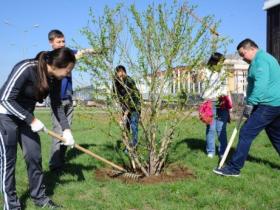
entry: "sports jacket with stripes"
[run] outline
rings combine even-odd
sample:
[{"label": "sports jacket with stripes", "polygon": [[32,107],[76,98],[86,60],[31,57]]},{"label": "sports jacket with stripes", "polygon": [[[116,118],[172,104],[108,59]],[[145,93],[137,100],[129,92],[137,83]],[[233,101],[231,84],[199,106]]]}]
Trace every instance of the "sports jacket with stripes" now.
[{"label": "sports jacket with stripes", "polygon": [[[8,78],[2,87],[0,91],[0,104],[5,110],[7,114],[13,115],[24,121],[29,125],[30,125],[33,119],[35,106],[38,101],[35,96],[36,80],[36,70],[38,63],[38,61],[34,59],[28,59],[22,61],[15,65],[13,69]],[[51,101],[51,107],[55,115],[60,123],[63,130],[69,128],[70,128],[68,122],[61,105],[60,93],[61,85],[61,81],[54,78],[48,78],[49,90],[49,94]]]}]

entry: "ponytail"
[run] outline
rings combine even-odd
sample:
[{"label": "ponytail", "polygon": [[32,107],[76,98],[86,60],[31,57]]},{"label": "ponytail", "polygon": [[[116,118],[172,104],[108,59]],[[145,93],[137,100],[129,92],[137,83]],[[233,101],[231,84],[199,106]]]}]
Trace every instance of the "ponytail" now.
[{"label": "ponytail", "polygon": [[36,94],[36,98],[39,100],[43,100],[47,95],[49,91],[49,87],[47,79],[47,61],[48,53],[47,51],[43,51],[39,53],[38,53],[35,59],[38,60],[37,76],[37,80],[36,89],[37,90]]},{"label": "ponytail", "polygon": [[52,51],[43,51],[37,54],[37,55],[34,60],[38,60],[37,77],[36,91],[37,90],[36,96],[37,100],[42,100],[48,95],[49,89],[48,79],[47,78],[48,74],[48,70],[47,65],[49,65],[58,68],[58,70],[62,68],[66,68],[67,67],[69,63],[71,63],[75,64],[76,63],[76,59],[71,49],[64,47],[62,48],[56,49]]}]

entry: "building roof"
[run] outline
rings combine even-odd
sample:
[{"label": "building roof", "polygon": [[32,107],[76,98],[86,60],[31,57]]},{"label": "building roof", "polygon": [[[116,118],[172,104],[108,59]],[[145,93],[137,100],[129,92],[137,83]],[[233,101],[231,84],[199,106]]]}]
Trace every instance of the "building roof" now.
[{"label": "building roof", "polygon": [[280,0],[265,0],[263,8],[265,10],[267,10],[280,4]]},{"label": "building roof", "polygon": [[237,52],[233,54],[229,54],[225,56],[227,60],[228,59],[233,59],[238,60],[242,60],[242,59]]}]

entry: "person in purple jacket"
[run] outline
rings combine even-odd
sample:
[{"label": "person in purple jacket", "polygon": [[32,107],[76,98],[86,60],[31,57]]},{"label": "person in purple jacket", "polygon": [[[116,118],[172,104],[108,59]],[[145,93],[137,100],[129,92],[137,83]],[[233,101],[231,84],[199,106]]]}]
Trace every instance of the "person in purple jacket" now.
[{"label": "person in purple jacket", "polygon": [[27,167],[30,195],[36,206],[44,208],[59,208],[60,206],[55,204],[50,198],[46,196],[45,189],[43,182],[41,147],[40,139],[38,132],[45,129],[44,124],[34,116],[35,103],[43,101],[49,94],[51,103],[51,107],[63,130],[63,137],[66,141],[64,146],[74,146],[75,141],[73,137],[66,117],[61,104],[60,96],[61,80],[71,73],[76,61],[75,56],[70,48],[61,48],[47,52],[41,52],[33,59],[26,59],[16,64],[0,91],[0,171],[2,188],[4,203],[4,209],[21,209],[20,202],[16,194],[15,171],[17,152],[17,143],[20,144]]},{"label": "person in purple jacket", "polygon": [[[73,92],[72,85],[72,77],[71,73],[64,78],[63,78],[61,82],[61,86],[60,97],[63,108],[64,113],[67,119],[69,125],[71,126],[73,117],[73,113],[74,109],[72,97]],[[64,147],[66,146],[60,144],[60,143],[57,139],[53,138],[52,140],[52,144],[50,153],[49,166],[50,170],[56,172],[60,172],[62,169],[64,165],[65,161],[65,155],[67,147]],[[54,49],[58,49],[64,47],[65,47],[65,39],[64,35],[61,31],[57,30],[51,30],[48,35],[49,42],[53,50]],[[62,134],[62,129],[60,124],[55,114],[52,111],[51,115],[53,127],[53,130],[55,133]],[[74,50],[73,53],[75,53]]]},{"label": "person in purple jacket", "polygon": [[[74,109],[72,96],[73,94],[73,90],[72,77],[71,73],[62,80],[61,85],[61,98],[63,109],[68,122],[71,127],[72,122]],[[62,172],[65,161],[65,156],[67,147],[61,144],[57,139],[53,138],[52,143],[50,154],[49,165],[49,169],[57,174],[59,174]],[[48,35],[49,44],[51,45],[52,49],[57,49],[65,47],[65,36],[60,30],[54,29],[49,32]],[[55,114],[51,113],[52,122],[53,126],[53,130],[55,133],[62,134],[62,129],[60,124]],[[91,49],[73,50],[72,50],[75,55],[76,59],[80,58],[85,54],[95,54],[95,52]]]}]

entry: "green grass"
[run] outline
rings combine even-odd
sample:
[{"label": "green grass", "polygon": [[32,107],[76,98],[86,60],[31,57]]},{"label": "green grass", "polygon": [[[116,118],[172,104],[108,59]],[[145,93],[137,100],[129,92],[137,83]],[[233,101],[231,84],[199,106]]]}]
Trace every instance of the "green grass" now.
[{"label": "green grass", "polygon": [[[104,164],[74,149],[67,151],[67,163],[65,172],[60,178],[48,172],[49,149],[51,141],[45,134],[41,134],[43,165],[48,195],[56,202],[62,205],[67,209],[130,210],[132,209],[143,210],[219,209],[280,209],[279,168],[280,170],[279,156],[272,147],[265,133],[258,136],[251,148],[249,158],[242,171],[241,177],[235,178],[222,177],[214,174],[212,170],[217,164],[219,158],[209,159],[204,152],[205,144],[205,126],[196,119],[191,119],[182,124],[179,128],[168,159],[169,164],[176,162],[184,165],[192,170],[196,177],[172,183],[165,183],[152,185],[130,184],[125,184],[117,180],[99,181],[95,179],[94,172],[97,168],[104,167]],[[117,163],[121,164],[121,158],[114,148],[118,139],[118,130],[113,126],[109,126],[105,118],[101,113],[88,111],[85,115],[80,111],[76,111],[73,126],[73,133],[77,143],[88,149]],[[16,174],[17,192],[25,209],[36,209],[28,194],[28,183],[25,166],[20,148],[18,154]],[[50,128],[51,123],[48,111],[39,111],[35,114]],[[235,123],[231,123],[228,128],[228,136],[230,136]],[[108,129],[113,137],[108,137]],[[1,199],[0,206],[3,204]]]}]

